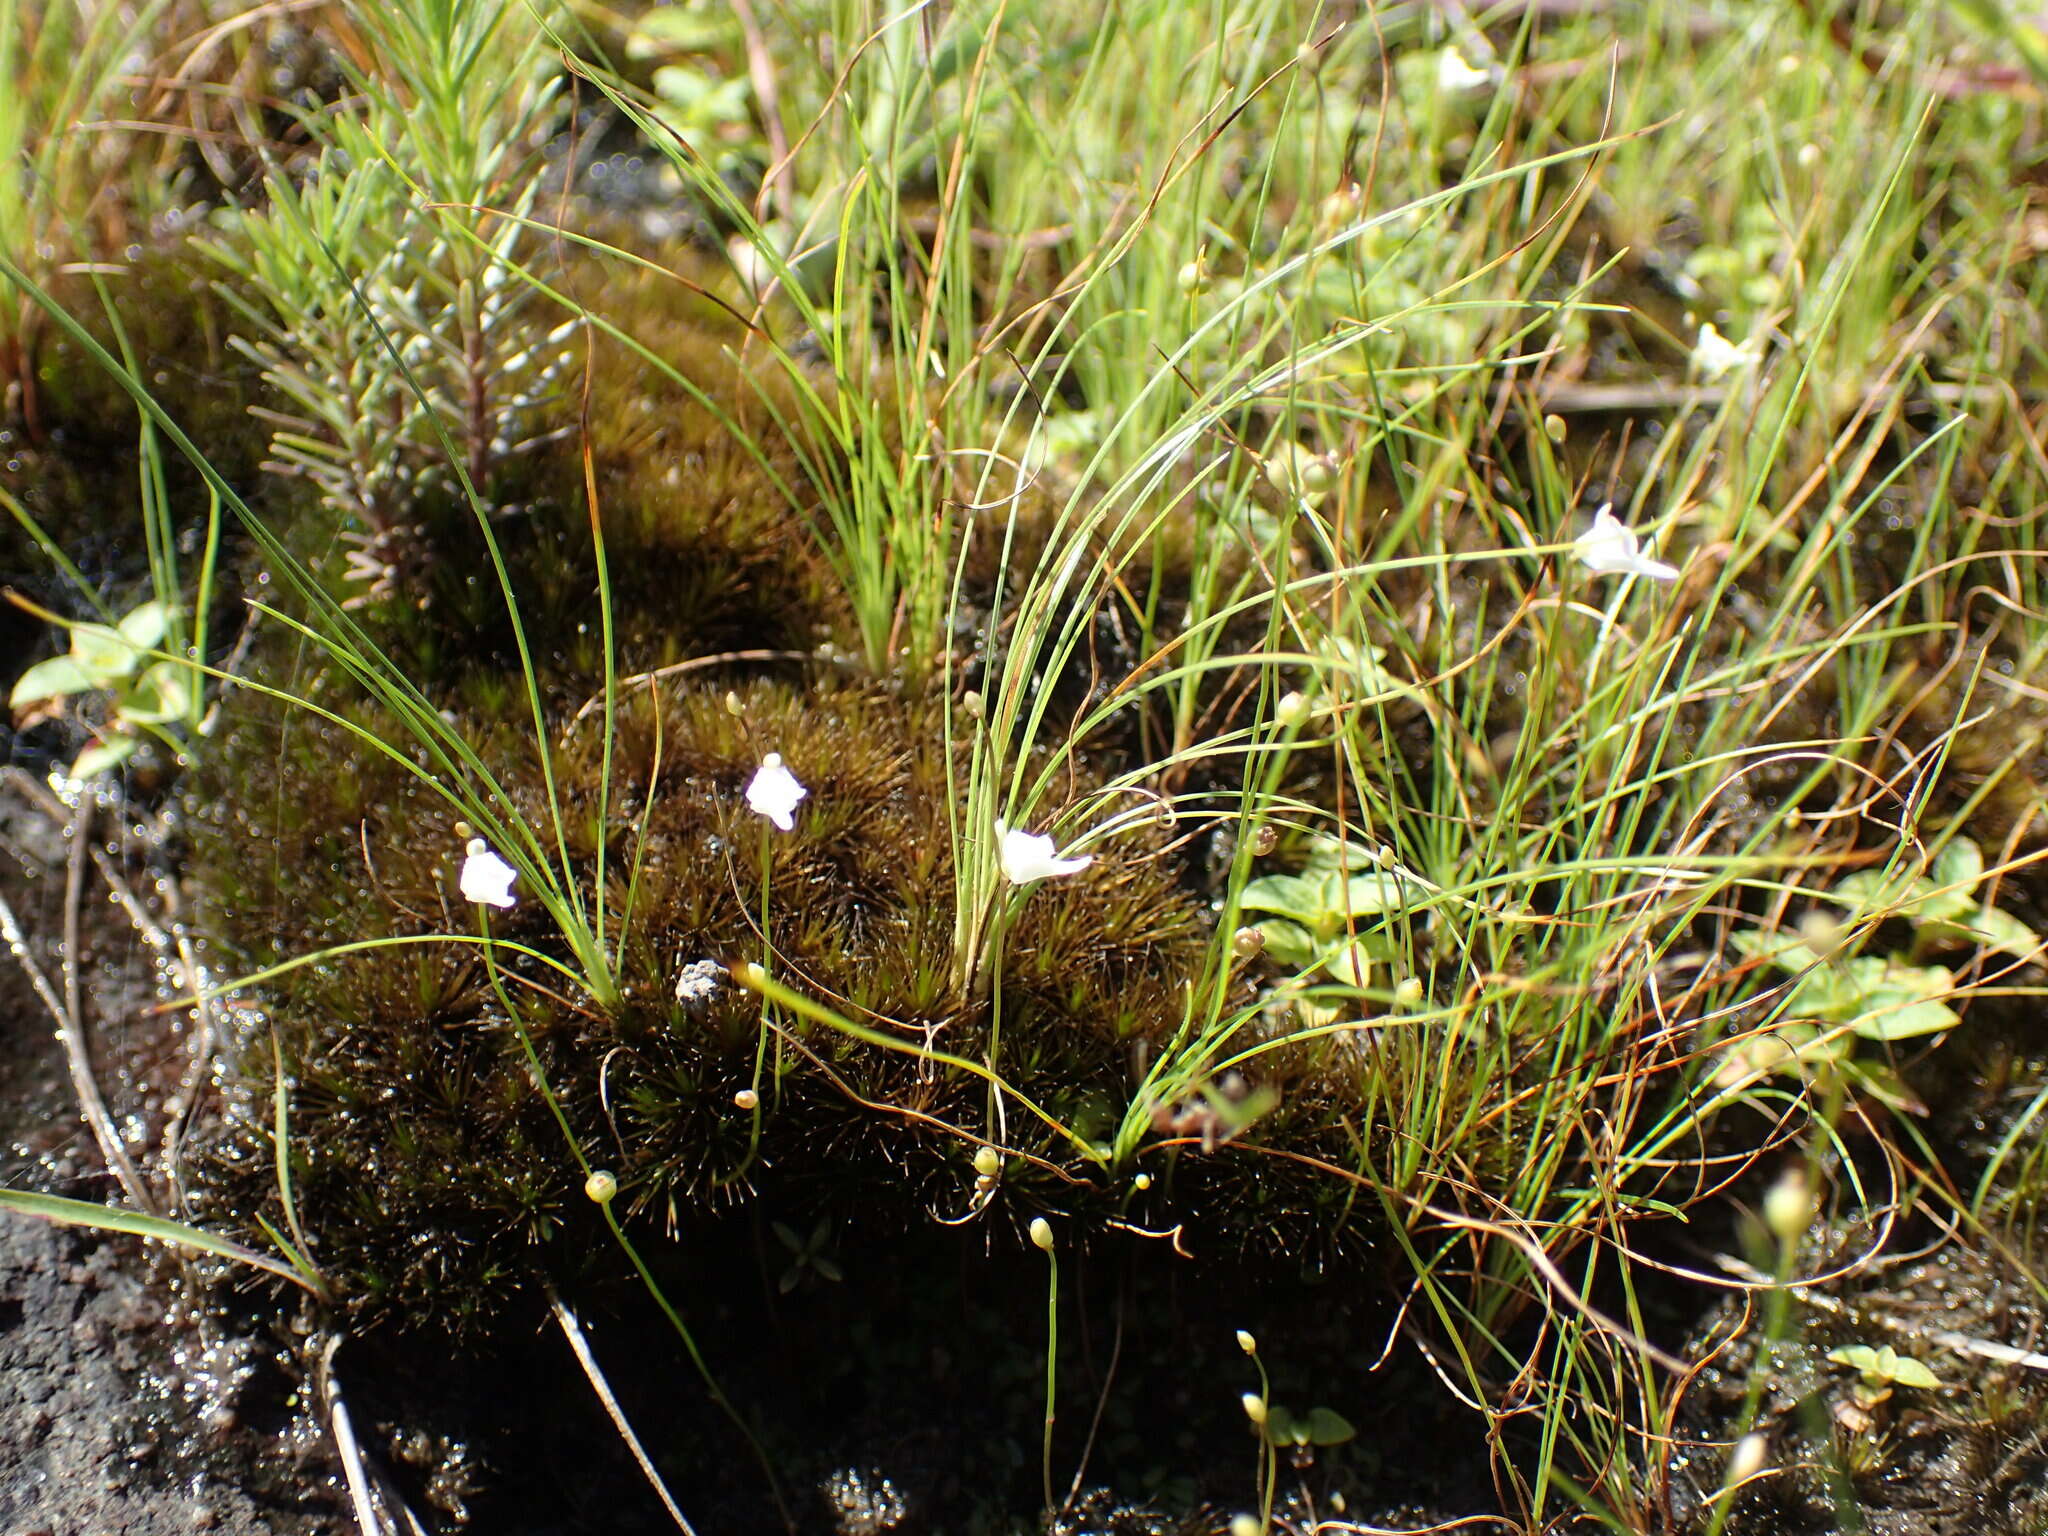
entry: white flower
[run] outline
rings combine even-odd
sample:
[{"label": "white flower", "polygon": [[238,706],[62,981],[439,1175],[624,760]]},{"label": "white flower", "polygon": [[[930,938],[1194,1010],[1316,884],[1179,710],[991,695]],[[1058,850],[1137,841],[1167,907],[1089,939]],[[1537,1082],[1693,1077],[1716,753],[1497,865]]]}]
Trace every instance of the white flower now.
[{"label": "white flower", "polygon": [[461,894],[467,901],[502,908],[510,908],[517,902],[511,888],[518,872],[488,847],[482,838],[474,838],[469,841],[459,879]]},{"label": "white flower", "polygon": [[1007,828],[1001,819],[996,819],[995,826],[999,841],[999,859],[1004,876],[1013,884],[1024,885],[1043,878],[1071,875],[1087,867],[1092,861],[1092,855],[1064,858],[1055,857],[1055,845],[1050,837]]},{"label": "white flower", "polygon": [[1611,503],[1602,505],[1596,512],[1591,527],[1574,541],[1574,555],[1588,570],[1598,575],[1616,574],[1639,575],[1658,581],[1673,581],[1681,573],[1675,566],[1641,555],[1637,535],[1613,517]]},{"label": "white flower", "polygon": [[793,814],[798,804],[809,792],[786,767],[779,753],[769,752],[746,787],[745,796],[749,807],[785,832],[793,830]]},{"label": "white flower", "polygon": [[1695,346],[1690,355],[1690,365],[1704,383],[1714,383],[1730,372],[1750,367],[1761,360],[1761,348],[1753,338],[1735,344],[1721,335],[1712,322],[1701,324]]},{"label": "white flower", "polygon": [[1446,94],[1459,94],[1488,85],[1491,79],[1488,71],[1471,66],[1455,47],[1446,47],[1439,52],[1437,60],[1436,81],[1439,91]]}]

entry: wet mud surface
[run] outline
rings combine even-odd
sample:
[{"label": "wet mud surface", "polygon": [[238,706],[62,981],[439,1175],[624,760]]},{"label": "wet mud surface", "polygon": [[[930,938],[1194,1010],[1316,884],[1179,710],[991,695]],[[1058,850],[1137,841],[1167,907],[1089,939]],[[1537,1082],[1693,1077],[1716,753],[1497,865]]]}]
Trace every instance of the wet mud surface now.
[{"label": "wet mud surface", "polygon": [[[265,1362],[265,1351],[186,1307],[178,1262],[140,1242],[0,1213],[0,1530],[11,1536],[157,1536],[161,1533],[220,1532],[233,1536],[291,1536],[334,1529],[338,1508],[330,1450],[306,1418],[289,1407],[290,1382]],[[78,1109],[52,1022],[12,955],[0,965],[0,1169],[8,1186],[87,1199],[104,1199],[110,1185]],[[29,954],[54,975],[60,955],[49,941],[65,882],[61,834],[11,803],[0,818],[0,894],[24,926]],[[88,940],[110,971],[107,1012],[117,1080],[153,1056],[159,1065],[174,1059],[177,1041],[149,1041],[137,1002],[148,995],[148,969],[118,912],[107,918],[96,901],[89,908]],[[107,1084],[117,1116],[124,1106],[118,1083]],[[145,1131],[148,1119],[130,1115],[127,1127]]]}]

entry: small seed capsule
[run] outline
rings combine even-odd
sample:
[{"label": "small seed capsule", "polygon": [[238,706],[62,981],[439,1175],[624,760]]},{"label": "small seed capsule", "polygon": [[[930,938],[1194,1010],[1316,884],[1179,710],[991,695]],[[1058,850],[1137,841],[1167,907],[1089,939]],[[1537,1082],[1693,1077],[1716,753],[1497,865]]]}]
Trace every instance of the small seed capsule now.
[{"label": "small seed capsule", "polygon": [[584,1192],[590,1200],[600,1205],[608,1205],[616,1196],[618,1187],[615,1175],[611,1171],[599,1169],[589,1173],[584,1186]]},{"label": "small seed capsule", "polygon": [[735,1093],[733,1101],[736,1108],[745,1112],[751,1112],[758,1108],[760,1101],[759,1093],[751,1088],[742,1088]]}]

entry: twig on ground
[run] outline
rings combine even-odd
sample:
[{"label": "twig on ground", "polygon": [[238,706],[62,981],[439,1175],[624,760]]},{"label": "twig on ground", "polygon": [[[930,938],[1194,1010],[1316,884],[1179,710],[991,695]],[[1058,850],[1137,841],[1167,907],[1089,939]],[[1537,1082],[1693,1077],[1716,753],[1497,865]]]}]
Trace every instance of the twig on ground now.
[{"label": "twig on ground", "polygon": [[68,829],[71,848],[67,870],[65,929],[64,991],[61,996],[31,954],[26,934],[11,906],[0,896],[0,939],[4,939],[51,1017],[64,1052],[81,1111],[108,1167],[117,1177],[137,1209],[149,1215],[161,1214],[122,1143],[93,1076],[86,1042],[76,966],[79,949],[78,913],[82,894],[85,843],[90,831],[90,799],[82,799]]},{"label": "twig on ground", "polygon": [[111,1171],[115,1173],[137,1209],[153,1216],[161,1213],[120,1138],[93,1073],[79,975],[81,944],[80,920],[88,839],[92,836],[93,800],[89,792],[81,794],[66,833],[69,846],[63,919],[64,949],[63,964],[64,1000],[57,1027],[81,1110]]},{"label": "twig on ground", "polygon": [[[169,881],[162,886],[170,918],[169,928],[156,920],[103,848],[89,840],[87,850],[101,876],[135,930],[165,964],[176,967],[181,990],[201,999],[194,1011],[197,1022],[188,1063],[176,1096],[183,1109],[170,1117],[164,1131],[163,1170],[175,1205],[181,1187],[176,1159],[180,1143],[196,1114],[200,1088],[211,1071],[214,1045],[218,1037],[216,1016],[217,1000],[206,996],[202,970],[188,933],[177,920],[177,886]],[[25,770],[12,766],[0,769],[0,779],[12,785],[56,823],[64,822],[68,814],[61,800]]]},{"label": "twig on ground", "polygon": [[320,1355],[318,1378],[329,1427],[342,1462],[345,1481],[361,1536],[386,1536],[387,1525],[379,1515],[369,1483],[361,1450],[354,1433],[352,1421],[331,1366],[333,1356],[341,1341],[339,1334],[328,1339]]},{"label": "twig on ground", "polygon": [[643,1474],[684,1536],[695,1536],[694,1530],[680,1509],[642,1445],[612,1392],[573,1312],[550,1285],[547,1295],[557,1323],[601,1403]]},{"label": "twig on ground", "polygon": [[[627,689],[642,683],[661,680],[696,670],[749,661],[810,660],[811,652],[787,650],[755,649],[728,652],[690,658],[649,671],[618,679],[616,689],[621,695]],[[588,698],[571,719],[569,726],[571,730],[602,705],[602,694]]]}]

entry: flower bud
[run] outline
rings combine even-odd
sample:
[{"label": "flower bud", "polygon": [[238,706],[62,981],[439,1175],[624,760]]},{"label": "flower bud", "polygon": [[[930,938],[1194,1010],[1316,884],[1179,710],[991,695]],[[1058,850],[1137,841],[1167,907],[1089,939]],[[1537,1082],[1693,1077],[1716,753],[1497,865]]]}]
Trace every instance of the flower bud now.
[{"label": "flower bud", "polygon": [[1553,444],[1563,444],[1568,436],[1568,427],[1564,417],[1555,413],[1547,413],[1541,421],[1545,435]]},{"label": "flower bud", "polygon": [[982,1146],[973,1154],[973,1165],[978,1175],[992,1179],[1001,1171],[1001,1156],[992,1146]]},{"label": "flower bud", "polygon": [[744,717],[744,705],[738,694],[734,691],[728,690],[724,696],[723,706],[730,715],[736,718]]},{"label": "flower bud", "polygon": [[1755,1476],[1765,1465],[1768,1453],[1768,1439],[1762,1432],[1751,1432],[1736,1443],[1729,1457],[1725,1482],[1730,1487]]},{"label": "flower bud", "polygon": [[1397,1006],[1405,1010],[1413,1009],[1423,1001],[1425,993],[1423,982],[1418,978],[1410,976],[1404,979],[1397,984],[1394,990],[1394,998]]},{"label": "flower bud", "polygon": [[1815,1211],[1813,1194],[1806,1169],[1803,1164],[1794,1164],[1776,1181],[1764,1197],[1762,1211],[1766,1226],[1786,1247],[1796,1244],[1811,1224]]},{"label": "flower bud", "polygon": [[984,717],[985,702],[981,692],[969,690],[962,695],[961,706],[964,713],[971,719],[978,721]]},{"label": "flower bud", "polygon": [[1265,936],[1262,930],[1254,925],[1238,928],[1231,938],[1232,953],[1240,960],[1251,960],[1261,953],[1265,944]]},{"label": "flower bud", "polygon": [[1133,1180],[1133,1188],[1141,1192],[1149,1189],[1154,1181],[1150,1172],[1139,1172]]},{"label": "flower bud", "polygon": [[1028,1229],[1031,1242],[1043,1251],[1050,1253],[1054,1245],[1054,1239],[1051,1227],[1045,1218],[1037,1217],[1032,1220]]},{"label": "flower bud", "polygon": [[1197,297],[1208,292],[1211,286],[1211,275],[1204,257],[1198,256],[1179,267],[1176,279],[1177,285],[1181,292],[1189,297]]},{"label": "flower bud", "polygon": [[1233,1517],[1229,1527],[1229,1536],[1263,1536],[1263,1527],[1258,1517],[1248,1513],[1243,1513]]},{"label": "flower bud", "polygon": [[1277,702],[1275,709],[1275,720],[1284,728],[1292,729],[1298,727],[1308,719],[1311,708],[1309,699],[1300,691],[1290,691]]},{"label": "flower bud", "polygon": [[1262,1427],[1266,1424],[1268,1417],[1268,1406],[1264,1398],[1257,1393],[1248,1391],[1242,1395],[1241,1401],[1245,1412],[1253,1424]]},{"label": "flower bud", "polygon": [[757,1091],[751,1088],[742,1088],[735,1093],[733,1101],[736,1108],[742,1111],[751,1112],[759,1107],[760,1099]]},{"label": "flower bud", "polygon": [[616,1197],[618,1185],[615,1175],[609,1171],[600,1169],[589,1173],[584,1186],[584,1192],[590,1200],[600,1205],[607,1205]]},{"label": "flower bud", "polygon": [[1235,1335],[1236,1341],[1241,1350],[1248,1356],[1255,1355],[1257,1350],[1256,1338],[1248,1330],[1238,1329]]}]

